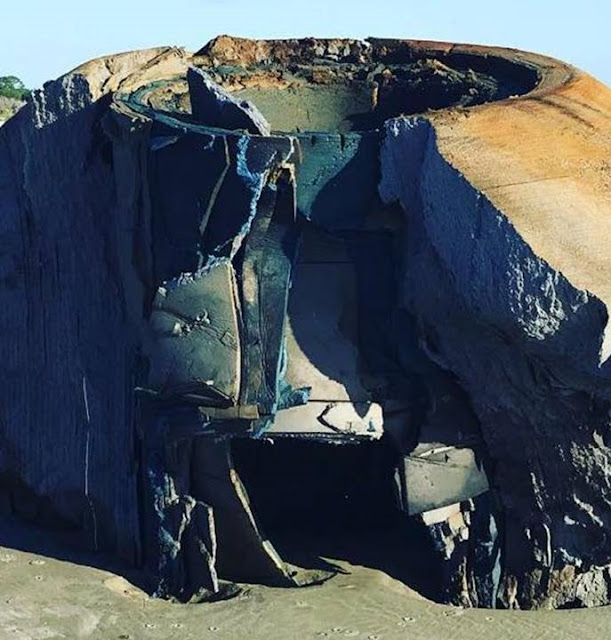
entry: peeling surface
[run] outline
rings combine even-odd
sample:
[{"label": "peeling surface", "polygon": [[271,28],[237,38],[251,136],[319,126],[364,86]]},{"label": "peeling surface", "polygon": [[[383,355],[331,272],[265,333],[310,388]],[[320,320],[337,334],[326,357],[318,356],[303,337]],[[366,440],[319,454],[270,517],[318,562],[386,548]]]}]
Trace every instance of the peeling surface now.
[{"label": "peeling surface", "polygon": [[[605,158],[610,92],[568,65],[533,54],[463,45],[389,40],[251,41],[221,36],[193,55],[171,47],[93,60],[45,87],[0,130],[0,279],[3,373],[1,472],[10,509],[26,517],[73,526],[96,549],[108,549],[151,573],[159,596],[194,602],[236,595],[235,580],[298,586],[324,581],[333,572],[291,564],[266,534],[241,478],[241,463],[260,501],[265,499],[265,470],[257,466],[258,444],[277,441],[290,457],[293,446],[342,446],[347,474],[357,464],[365,505],[393,504],[387,526],[418,526],[434,550],[437,599],[468,606],[517,608],[595,606],[609,602],[609,422],[607,253],[601,241],[609,211],[611,182]],[[564,138],[540,123],[543,113],[564,123]],[[261,456],[289,472],[294,461]],[[318,501],[333,513],[333,490]]]}]

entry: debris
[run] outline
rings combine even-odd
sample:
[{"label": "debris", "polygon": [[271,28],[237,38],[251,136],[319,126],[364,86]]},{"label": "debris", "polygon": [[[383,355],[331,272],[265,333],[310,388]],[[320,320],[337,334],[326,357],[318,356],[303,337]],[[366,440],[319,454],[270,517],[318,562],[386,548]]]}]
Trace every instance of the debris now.
[{"label": "debris", "polygon": [[220,86],[214,83],[202,69],[193,67],[188,69],[187,76],[192,113],[199,123],[208,126],[236,130],[243,129],[253,134],[270,135],[270,126],[254,104],[247,100],[238,101]]}]

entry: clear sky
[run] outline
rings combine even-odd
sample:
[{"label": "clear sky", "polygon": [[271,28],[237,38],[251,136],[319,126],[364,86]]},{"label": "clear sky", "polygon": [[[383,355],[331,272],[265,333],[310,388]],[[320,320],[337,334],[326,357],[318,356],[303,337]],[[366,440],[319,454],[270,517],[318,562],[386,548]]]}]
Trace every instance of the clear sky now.
[{"label": "clear sky", "polygon": [[259,0],[4,0],[0,0],[0,75],[18,75],[29,87],[34,88],[87,60],[100,55],[133,49],[169,44],[182,45],[194,51],[214,36],[225,33],[248,37],[300,37],[314,35],[321,37],[341,36],[363,38],[368,36],[412,38],[503,45],[545,53],[571,62],[611,85],[611,0]]}]

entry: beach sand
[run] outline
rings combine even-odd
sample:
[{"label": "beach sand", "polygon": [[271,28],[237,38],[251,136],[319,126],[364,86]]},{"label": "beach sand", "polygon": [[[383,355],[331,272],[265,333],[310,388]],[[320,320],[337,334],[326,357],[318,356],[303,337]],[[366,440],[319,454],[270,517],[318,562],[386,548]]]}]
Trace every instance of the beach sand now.
[{"label": "beach sand", "polygon": [[358,638],[362,640],[388,640],[397,638],[469,640],[598,639],[611,637],[611,611],[607,608],[584,610],[521,612],[460,609],[436,604],[427,600],[381,571],[337,561],[343,572],[322,585],[298,589],[284,589],[246,585],[241,595],[231,600],[212,603],[183,605],[152,598],[125,577],[93,566],[110,566],[102,556],[70,552],[55,535],[8,520],[0,524],[0,639],[45,640],[50,638],[121,640],[169,639],[192,640],[289,640]]}]

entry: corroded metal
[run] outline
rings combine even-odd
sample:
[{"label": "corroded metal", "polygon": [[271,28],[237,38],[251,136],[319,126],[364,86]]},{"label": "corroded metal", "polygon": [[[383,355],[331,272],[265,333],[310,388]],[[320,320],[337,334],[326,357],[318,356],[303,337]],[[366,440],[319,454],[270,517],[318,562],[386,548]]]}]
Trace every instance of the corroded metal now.
[{"label": "corroded metal", "polygon": [[[84,531],[95,546],[113,549],[153,574],[158,595],[195,600],[234,594],[231,582],[254,581],[286,586],[324,581],[329,571],[291,565],[266,535],[265,519],[285,498],[267,466],[275,466],[291,500],[316,495],[331,507],[337,487],[324,487],[334,444],[343,446],[334,480],[364,520],[421,524],[435,548],[440,580],[431,593],[441,599],[465,605],[523,607],[606,603],[606,574],[611,552],[602,538],[607,518],[598,505],[611,503],[606,484],[608,409],[606,234],[592,232],[592,220],[604,231],[609,207],[607,116],[611,108],[608,90],[569,66],[541,56],[503,49],[398,40],[320,40],[252,41],[220,36],[195,54],[169,48],[113,56],[85,64],[39,92],[0,132],[3,175],[12,176],[0,193],[9,253],[20,266],[5,273],[7,384],[3,467],[12,509],[71,523]],[[307,481],[290,479],[304,459],[313,465]],[[266,442],[276,442],[281,454],[269,453]],[[391,502],[393,517],[381,517]]]}]

